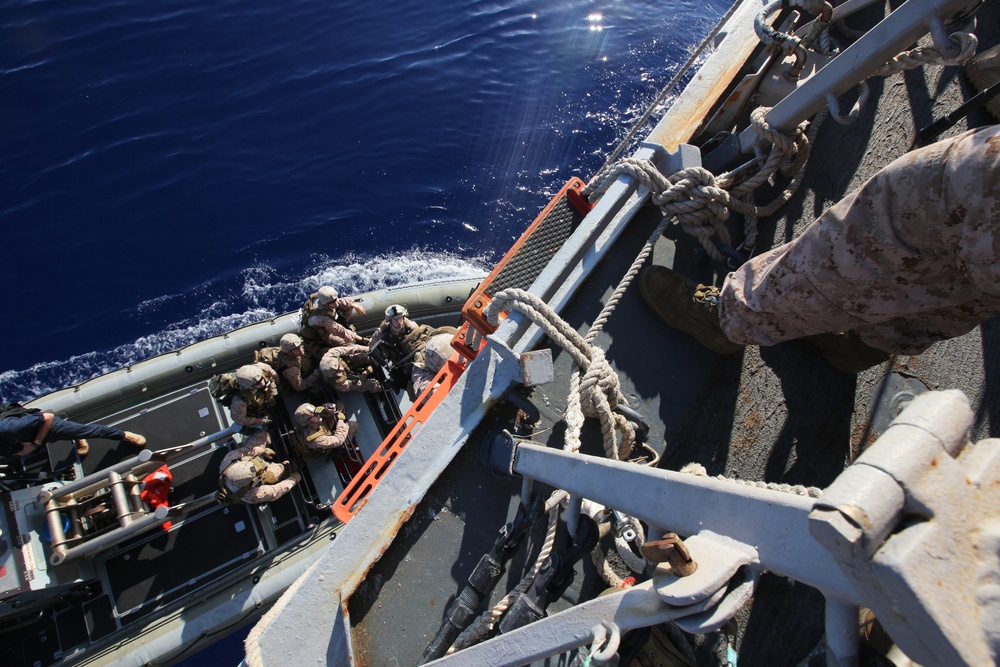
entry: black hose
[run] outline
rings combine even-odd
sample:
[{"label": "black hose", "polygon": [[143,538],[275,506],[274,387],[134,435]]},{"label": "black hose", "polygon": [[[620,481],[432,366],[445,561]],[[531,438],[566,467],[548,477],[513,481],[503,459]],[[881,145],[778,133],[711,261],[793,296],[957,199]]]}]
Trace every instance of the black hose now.
[{"label": "black hose", "polygon": [[950,113],[920,130],[918,134],[920,141],[925,143],[953,126],[960,120],[973,111],[983,106],[1000,93],[1000,80],[973,97]]}]

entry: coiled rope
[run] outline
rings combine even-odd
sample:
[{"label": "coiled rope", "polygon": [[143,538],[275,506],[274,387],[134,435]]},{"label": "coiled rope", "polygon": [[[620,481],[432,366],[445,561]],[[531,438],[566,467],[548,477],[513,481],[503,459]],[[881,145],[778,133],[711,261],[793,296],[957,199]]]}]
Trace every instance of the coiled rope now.
[{"label": "coiled rope", "polygon": [[635,429],[625,417],[615,412],[617,405],[629,405],[621,392],[619,377],[610,366],[603,351],[590,343],[596,333],[593,326],[586,339],[564,321],[550,306],[537,296],[519,288],[508,288],[496,294],[483,313],[490,323],[498,325],[501,311],[516,311],[522,313],[548,336],[552,342],[570,354],[576,367],[571,380],[571,388],[566,416],[567,428],[565,449],[576,453],[581,447],[580,436],[585,416],[595,417],[600,421],[605,453],[610,459],[625,460],[631,452],[635,439]]},{"label": "coiled rope", "polygon": [[[724,245],[731,245],[731,238],[725,223],[730,211],[741,213],[753,220],[752,238],[756,237],[756,220],[770,215],[791,198],[801,181],[803,168],[809,156],[811,141],[805,130],[809,125],[806,121],[787,136],[770,127],[765,116],[770,107],[760,107],[751,112],[751,121],[761,136],[771,142],[773,147],[757,174],[734,187],[735,175],[729,171],[717,177],[701,166],[684,169],[665,177],[649,159],[626,158],[620,161],[592,184],[592,197],[600,197],[620,175],[628,175],[651,192],[651,201],[658,206],[667,219],[676,219],[686,233],[697,238],[710,257],[717,261],[724,261],[724,256],[712,240],[716,235]],[[759,206],[750,202],[749,195],[779,170],[786,175],[795,175],[790,184],[767,205]]]}]

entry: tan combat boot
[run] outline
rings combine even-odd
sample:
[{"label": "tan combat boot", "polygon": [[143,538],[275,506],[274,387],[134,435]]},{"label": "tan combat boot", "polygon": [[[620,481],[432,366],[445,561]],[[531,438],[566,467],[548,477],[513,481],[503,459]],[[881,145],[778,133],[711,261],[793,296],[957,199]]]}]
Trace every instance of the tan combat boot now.
[{"label": "tan combat boot", "polygon": [[129,431],[125,431],[124,434],[123,440],[131,444],[141,447],[145,446],[147,441],[145,437],[139,434],[134,433]]},{"label": "tan combat boot", "polygon": [[699,343],[720,354],[735,354],[745,346],[730,341],[720,327],[717,302],[719,291],[717,287],[700,285],[663,266],[653,265],[645,270],[640,279],[640,292],[647,305],[666,324],[695,338]]},{"label": "tan combat boot", "polygon": [[86,439],[80,438],[75,440],[76,448],[76,452],[78,456],[82,456],[86,455],[89,451],[89,443]]}]

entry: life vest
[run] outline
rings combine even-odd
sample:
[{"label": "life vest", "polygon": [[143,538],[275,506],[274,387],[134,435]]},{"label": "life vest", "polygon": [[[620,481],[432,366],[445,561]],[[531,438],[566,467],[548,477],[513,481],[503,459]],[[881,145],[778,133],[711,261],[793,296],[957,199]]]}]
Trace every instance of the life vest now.
[{"label": "life vest", "polygon": [[313,372],[314,368],[313,362],[308,353],[304,353],[298,357],[285,352],[279,347],[267,347],[256,352],[256,361],[265,363],[270,366],[280,375],[289,368],[294,367],[298,367],[303,378],[307,377]]},{"label": "life vest", "polygon": [[280,373],[291,367],[298,367],[300,371],[301,376],[305,378],[312,374],[315,368],[313,360],[308,353],[304,352],[302,355],[294,356],[282,351],[278,360],[281,365]]},{"label": "life vest", "polygon": [[321,422],[313,432],[305,436],[307,446],[320,438],[332,435],[332,432],[325,423]]},{"label": "life vest", "polygon": [[316,440],[322,437],[333,435],[337,423],[341,421],[346,421],[346,414],[329,411],[325,411],[321,414],[322,420],[314,431],[306,433],[306,427],[300,427],[296,429],[296,434],[301,445],[301,449],[300,454],[314,453],[316,449],[314,444]]},{"label": "life vest", "polygon": [[[217,501],[225,505],[239,502],[244,494],[251,489],[266,484],[274,484],[279,481],[268,469],[268,462],[260,456],[244,456],[232,462],[220,473],[219,482],[219,491],[216,495]],[[251,474],[249,479],[233,490],[228,483],[228,472],[239,463],[245,463],[251,465]]]},{"label": "life vest", "polygon": [[308,324],[308,320],[314,315],[322,315],[330,317],[343,326],[353,330],[353,326],[349,324],[346,315],[335,307],[331,308],[320,306],[318,303],[318,292],[313,292],[303,305],[299,334],[304,340],[321,340],[325,338],[325,332],[322,328],[313,326]]},{"label": "life vest", "polygon": [[277,387],[276,383],[272,383],[267,389],[242,389],[238,391],[238,394],[247,406],[247,412],[250,417],[262,417],[266,416],[269,409],[275,405],[275,399],[277,395]]},{"label": "life vest", "polygon": [[306,443],[311,443],[320,438],[320,437],[333,435],[337,424],[341,421],[340,414],[332,411],[324,411],[321,416],[322,420],[315,431],[305,436]]},{"label": "life vest", "polygon": [[282,351],[280,347],[275,346],[259,349],[254,352],[254,359],[255,363],[264,363],[280,373],[282,369],[280,368]]},{"label": "life vest", "polygon": [[227,372],[212,377],[209,382],[208,386],[210,393],[217,402],[224,406],[229,407],[233,398],[239,391],[239,386],[235,372]]},{"label": "life vest", "polygon": [[302,313],[299,333],[302,338],[308,340],[318,340],[322,338],[322,333],[308,323],[309,318],[317,313],[318,307],[317,297],[319,292],[315,292],[308,297],[302,308]]}]

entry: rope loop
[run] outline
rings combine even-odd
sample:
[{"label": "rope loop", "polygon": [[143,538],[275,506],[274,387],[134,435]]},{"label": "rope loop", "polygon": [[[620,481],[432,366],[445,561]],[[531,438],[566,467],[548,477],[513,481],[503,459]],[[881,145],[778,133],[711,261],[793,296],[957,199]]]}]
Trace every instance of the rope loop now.
[{"label": "rope loop", "polygon": [[571,377],[571,387],[566,416],[567,427],[566,448],[577,452],[581,446],[580,435],[585,417],[589,416],[599,418],[607,456],[620,460],[625,459],[631,452],[635,437],[634,428],[628,420],[614,412],[618,405],[629,405],[622,393],[618,377],[605,357],[604,351],[593,345],[565,322],[547,303],[527,291],[515,288],[508,288],[496,294],[483,313],[488,321],[495,325],[499,323],[499,313],[505,310],[521,312],[540,328],[553,342],[569,353],[578,368]]},{"label": "rope loop", "polygon": [[973,33],[957,32],[950,35],[950,41],[958,48],[958,55],[951,57],[946,56],[934,47],[918,47],[911,50],[902,52],[887,63],[873,72],[872,76],[887,77],[897,73],[918,68],[928,64],[947,66],[963,64],[975,54],[978,46],[978,39]]},{"label": "rope loop", "polygon": [[779,150],[787,155],[793,155],[802,139],[803,135],[801,128],[795,128],[790,136],[784,134],[776,130],[767,122],[766,115],[772,107],[757,107],[751,113],[750,119],[752,124],[761,136],[769,141]]},{"label": "rope loop", "polygon": [[721,245],[732,246],[731,235],[725,223],[731,210],[746,216],[745,237],[755,238],[757,220],[771,214],[791,197],[801,178],[792,181],[794,186],[781,193],[766,208],[753,205],[750,193],[769,179],[780,169],[787,177],[801,174],[809,155],[810,140],[805,131],[807,125],[813,134],[813,126],[803,123],[787,135],[770,126],[766,119],[767,107],[761,107],[751,112],[751,121],[762,137],[774,145],[759,172],[737,187],[733,187],[734,176],[728,172],[717,176],[701,166],[685,168],[665,177],[649,159],[628,158],[620,161],[604,172],[594,183],[594,193],[599,196],[621,175],[627,175],[650,191],[652,202],[660,208],[666,218],[676,220],[684,231],[698,240],[708,255],[720,263],[726,259],[713,240],[716,236]]}]

